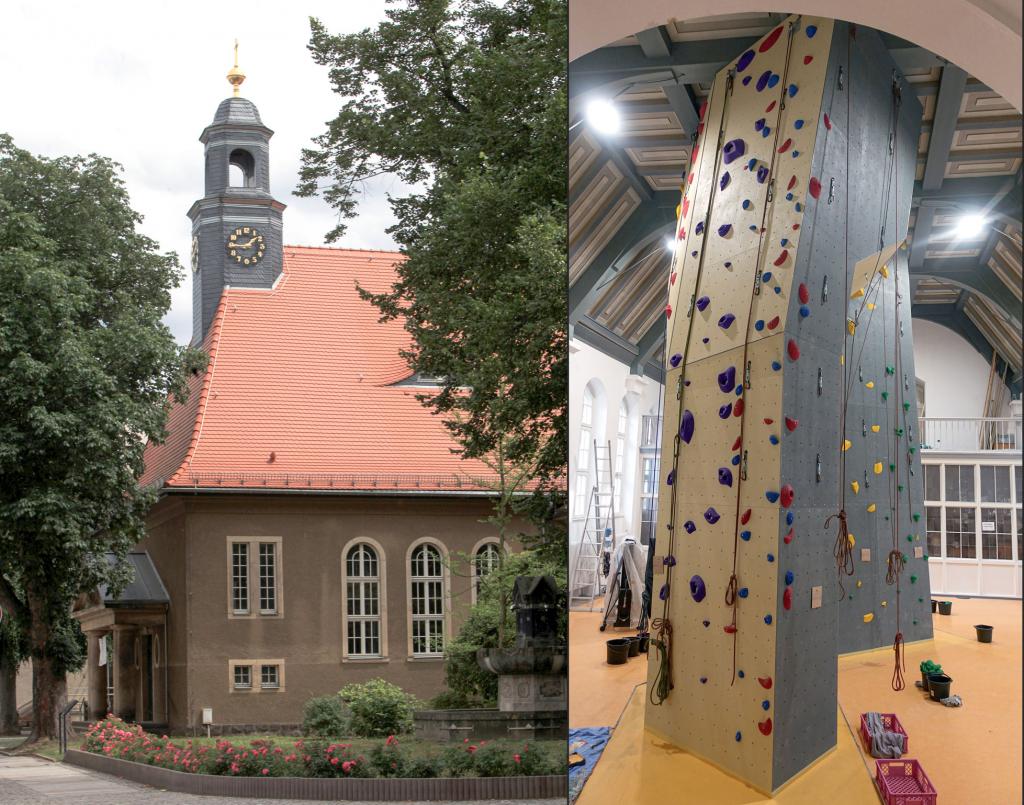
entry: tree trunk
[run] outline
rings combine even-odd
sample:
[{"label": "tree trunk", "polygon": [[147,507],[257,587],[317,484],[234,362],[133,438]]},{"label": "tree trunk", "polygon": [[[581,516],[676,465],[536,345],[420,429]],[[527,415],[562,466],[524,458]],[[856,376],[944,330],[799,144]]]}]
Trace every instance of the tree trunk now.
[{"label": "tree trunk", "polygon": [[32,659],[33,724],[29,741],[48,739],[56,739],[58,735],[57,722],[58,714],[66,699],[66,677],[63,672],[57,673],[54,658],[49,655],[49,620],[44,601],[30,595],[28,603],[31,617],[30,638],[30,652]]},{"label": "tree trunk", "polygon": [[0,649],[0,735],[20,735],[16,696],[16,684],[18,668],[18,663],[7,651]]}]

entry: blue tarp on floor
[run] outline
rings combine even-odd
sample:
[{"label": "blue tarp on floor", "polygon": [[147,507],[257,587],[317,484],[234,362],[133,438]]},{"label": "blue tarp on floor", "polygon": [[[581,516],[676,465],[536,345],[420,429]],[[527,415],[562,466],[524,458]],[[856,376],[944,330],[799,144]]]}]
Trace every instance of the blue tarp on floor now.
[{"label": "blue tarp on floor", "polygon": [[569,803],[575,802],[581,791],[584,784],[594,768],[609,739],[611,731],[611,727],[591,727],[569,729],[569,742],[570,754],[577,753],[585,759],[585,763],[569,769]]}]

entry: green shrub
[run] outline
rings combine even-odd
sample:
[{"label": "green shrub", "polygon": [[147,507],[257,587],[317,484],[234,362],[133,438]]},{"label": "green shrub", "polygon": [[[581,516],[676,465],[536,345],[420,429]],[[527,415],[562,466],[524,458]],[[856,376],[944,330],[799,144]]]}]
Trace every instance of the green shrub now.
[{"label": "green shrub", "polygon": [[404,777],[408,776],[406,772],[407,761],[400,748],[397,740],[392,734],[386,741],[373,747],[370,753],[370,760],[379,777]]},{"label": "green shrub", "polygon": [[514,752],[510,747],[496,743],[489,743],[485,741],[480,744],[472,756],[476,773],[482,777],[493,777],[512,776],[515,772],[517,764],[513,757]]},{"label": "green shrub", "polygon": [[476,745],[469,745],[467,740],[464,744],[446,747],[443,751],[441,757],[441,763],[446,772],[446,776],[455,777],[463,777],[472,776],[475,771],[475,766],[473,756],[476,750]]},{"label": "green shrub", "polygon": [[307,743],[300,741],[296,743],[296,748],[303,752],[306,776],[319,778],[330,777],[354,777],[367,778],[375,776],[372,765],[364,756],[355,754],[350,744],[317,742]]},{"label": "green shrub", "polygon": [[314,697],[306,701],[303,710],[302,731],[303,735],[314,737],[339,737],[345,735],[349,727],[349,716],[342,700],[338,695]]},{"label": "green shrub", "polygon": [[432,755],[414,756],[407,758],[404,776],[407,778],[433,778],[441,776],[441,764],[440,759]]},{"label": "green shrub", "polygon": [[485,702],[478,698],[470,697],[461,692],[458,692],[447,689],[430,700],[427,704],[430,709],[441,710],[449,710],[475,708],[480,708],[486,706]]},{"label": "green shrub", "polygon": [[374,679],[364,683],[347,685],[338,693],[342,700],[348,707],[351,713],[349,732],[360,737],[383,737],[411,732],[413,724],[413,713],[418,703],[414,696],[406,693],[399,687],[382,679]]},{"label": "green shrub", "polygon": [[567,761],[564,757],[560,759],[551,752],[540,746],[527,744],[513,754],[514,767],[511,773],[515,775],[533,776],[540,775],[565,774],[567,770]]}]

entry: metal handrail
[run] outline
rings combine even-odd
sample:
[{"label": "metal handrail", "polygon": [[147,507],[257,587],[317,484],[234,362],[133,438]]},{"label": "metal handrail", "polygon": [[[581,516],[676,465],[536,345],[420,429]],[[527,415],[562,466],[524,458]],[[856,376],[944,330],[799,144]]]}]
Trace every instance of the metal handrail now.
[{"label": "metal handrail", "polygon": [[922,449],[933,449],[957,451],[985,451],[1018,450],[1024,440],[1022,432],[1022,420],[1018,417],[922,417],[918,419],[919,441]]},{"label": "metal handrail", "polygon": [[73,709],[80,703],[78,699],[72,699],[61,710],[58,715],[58,732],[59,750],[63,755],[67,750],[67,738],[68,716]]}]

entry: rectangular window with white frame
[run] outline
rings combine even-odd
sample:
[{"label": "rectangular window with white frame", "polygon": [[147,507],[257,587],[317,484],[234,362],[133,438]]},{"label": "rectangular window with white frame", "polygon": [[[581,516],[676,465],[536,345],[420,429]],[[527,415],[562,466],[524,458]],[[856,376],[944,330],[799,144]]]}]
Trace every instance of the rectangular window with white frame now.
[{"label": "rectangular window with white frame", "polygon": [[227,537],[229,589],[228,614],[230,618],[265,617],[283,616],[282,601],[282,583],[281,552],[282,542],[280,537]]},{"label": "rectangular window with white frame", "polygon": [[235,693],[256,694],[263,692],[271,693],[284,691],[284,660],[280,658],[273,659],[233,659],[228,661],[229,692]]}]

